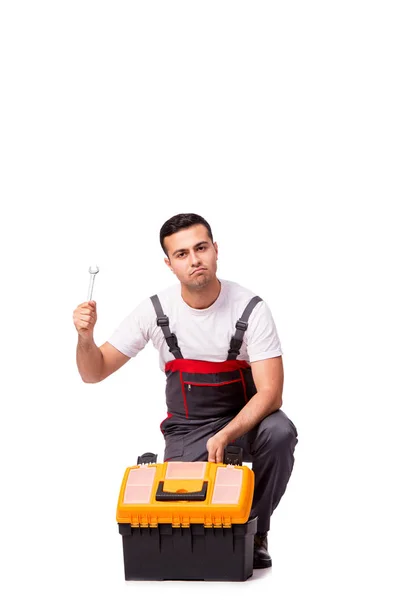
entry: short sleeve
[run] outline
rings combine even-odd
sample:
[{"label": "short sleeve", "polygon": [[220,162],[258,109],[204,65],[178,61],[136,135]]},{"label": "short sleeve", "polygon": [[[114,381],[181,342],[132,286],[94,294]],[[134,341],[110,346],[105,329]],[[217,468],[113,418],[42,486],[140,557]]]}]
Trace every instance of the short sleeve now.
[{"label": "short sleeve", "polygon": [[245,335],[247,338],[247,351],[250,362],[276,357],[282,355],[281,345],[273,317],[269,308],[265,301],[261,301],[254,309],[249,318],[249,324]]},{"label": "short sleeve", "polygon": [[149,330],[147,323],[148,307],[148,300],[143,302],[139,305],[122,321],[114,332],[107,341],[122,353],[131,358],[135,357],[145,346],[150,339]]}]

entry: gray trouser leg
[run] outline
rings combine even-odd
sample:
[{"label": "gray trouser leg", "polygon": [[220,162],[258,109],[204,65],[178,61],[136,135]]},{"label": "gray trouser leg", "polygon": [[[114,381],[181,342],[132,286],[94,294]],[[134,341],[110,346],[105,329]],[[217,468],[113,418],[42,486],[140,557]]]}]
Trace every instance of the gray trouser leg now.
[{"label": "gray trouser leg", "polygon": [[[297,431],[295,426],[281,409],[265,417],[256,428],[243,437],[244,461],[247,462],[247,452],[251,457],[252,467],[255,474],[255,489],[250,517],[257,516],[258,520],[257,531],[266,533],[270,528],[270,517],[277,506],[286,489],[294,464],[294,452],[297,441]],[[234,444],[241,445],[241,439],[237,439]]]},{"label": "gray trouser leg", "polygon": [[[264,418],[256,427],[245,435],[233,441],[232,444],[237,445],[243,448],[243,462],[252,462],[252,466],[255,476],[255,487],[252,507],[250,517],[258,516],[258,523],[257,528],[259,532],[268,532],[270,527],[270,517],[277,506],[286,489],[294,464],[294,450],[297,443],[297,431],[295,426],[281,409]],[[183,435],[176,434],[166,437],[166,445],[164,460],[206,461],[208,454],[206,448],[207,440],[219,430],[225,426],[229,420],[221,419],[213,422],[191,421],[181,421],[187,427]],[[188,432],[187,425],[193,425],[193,430]]]}]

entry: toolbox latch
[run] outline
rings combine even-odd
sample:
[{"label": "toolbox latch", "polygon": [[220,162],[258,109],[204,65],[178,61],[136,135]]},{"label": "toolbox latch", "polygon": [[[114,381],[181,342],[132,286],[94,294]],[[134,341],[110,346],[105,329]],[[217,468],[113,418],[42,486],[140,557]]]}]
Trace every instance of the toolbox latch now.
[{"label": "toolbox latch", "polygon": [[243,461],[243,450],[240,446],[228,445],[224,451],[224,458],[223,463],[229,465],[237,465],[241,466]]},{"label": "toolbox latch", "polygon": [[157,454],[152,453],[148,452],[149,453],[145,453],[138,457],[137,461],[137,465],[144,464],[158,463],[157,462]]}]

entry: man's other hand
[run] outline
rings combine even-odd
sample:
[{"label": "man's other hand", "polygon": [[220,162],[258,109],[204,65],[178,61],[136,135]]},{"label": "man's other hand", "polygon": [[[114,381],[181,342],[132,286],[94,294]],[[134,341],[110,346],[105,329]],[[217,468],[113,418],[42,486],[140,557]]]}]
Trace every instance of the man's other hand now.
[{"label": "man's other hand", "polygon": [[229,441],[223,431],[221,431],[208,439],[206,446],[208,453],[208,462],[214,462],[216,463],[223,462],[224,452],[225,447],[228,445]]}]

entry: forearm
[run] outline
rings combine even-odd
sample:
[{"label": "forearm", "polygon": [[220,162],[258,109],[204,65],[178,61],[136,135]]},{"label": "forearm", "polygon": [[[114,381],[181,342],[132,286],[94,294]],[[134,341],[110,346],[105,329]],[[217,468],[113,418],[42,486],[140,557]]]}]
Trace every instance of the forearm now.
[{"label": "forearm", "polygon": [[96,383],[101,381],[101,376],[103,365],[103,355],[92,339],[83,339],[79,335],[76,354],[77,367],[82,379],[86,383]]},{"label": "forearm", "polygon": [[269,414],[279,409],[282,405],[282,398],[280,394],[275,391],[262,390],[254,395],[232,421],[231,421],[220,431],[227,439],[227,443],[245,434],[258,424],[264,418]]}]

